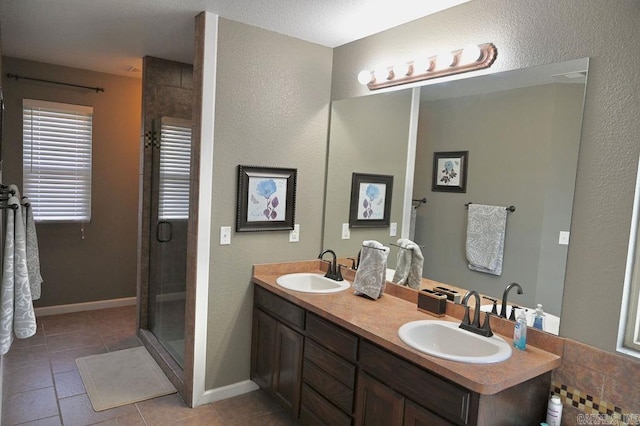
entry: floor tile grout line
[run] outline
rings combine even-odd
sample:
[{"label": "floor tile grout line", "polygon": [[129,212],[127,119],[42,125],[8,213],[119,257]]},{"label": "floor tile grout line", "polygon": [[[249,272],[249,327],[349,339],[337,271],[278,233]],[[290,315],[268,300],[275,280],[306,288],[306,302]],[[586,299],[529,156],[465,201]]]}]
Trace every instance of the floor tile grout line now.
[{"label": "floor tile grout line", "polygon": [[55,379],[55,376],[53,372],[53,366],[50,355],[49,357],[48,355],[48,362],[51,376],[53,384],[54,392],[56,400],[56,404],[58,413],[58,417],[60,421],[61,424],[64,424],[62,416],[62,413],[60,405],[60,400]]},{"label": "floor tile grout line", "polygon": [[134,404],[137,411],[145,426],[148,426],[148,424],[141,411],[139,407],[138,403],[136,403]]}]

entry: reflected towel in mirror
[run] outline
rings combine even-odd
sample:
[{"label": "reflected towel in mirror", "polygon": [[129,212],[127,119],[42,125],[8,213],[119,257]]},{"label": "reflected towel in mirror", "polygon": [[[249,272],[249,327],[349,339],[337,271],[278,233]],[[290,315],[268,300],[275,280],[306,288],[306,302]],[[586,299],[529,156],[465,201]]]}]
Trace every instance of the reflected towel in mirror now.
[{"label": "reflected towel in mirror", "polygon": [[477,204],[468,204],[467,238],[466,236],[466,254],[469,269],[499,276],[502,272],[503,260],[504,244],[506,229],[507,211],[504,206],[493,206]]},{"label": "reflected towel in mirror", "polygon": [[419,289],[421,284],[424,259],[421,249],[416,243],[408,239],[398,239],[397,244],[401,247],[398,252],[397,265],[393,279],[394,283],[407,286],[415,289]]},{"label": "reflected towel in mirror", "polygon": [[386,276],[387,260],[390,249],[379,242],[374,240],[363,241],[361,252],[360,263],[357,270],[353,285],[356,295],[365,296],[375,300],[380,298],[384,292],[386,281]]}]

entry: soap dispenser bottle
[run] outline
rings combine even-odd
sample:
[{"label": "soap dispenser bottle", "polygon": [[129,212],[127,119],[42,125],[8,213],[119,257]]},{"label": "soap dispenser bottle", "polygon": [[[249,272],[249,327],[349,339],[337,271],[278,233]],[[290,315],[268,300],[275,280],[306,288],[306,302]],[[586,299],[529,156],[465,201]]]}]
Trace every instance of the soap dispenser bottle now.
[{"label": "soap dispenser bottle", "polygon": [[517,309],[516,316],[516,323],[514,329],[513,345],[518,349],[522,350],[526,350],[526,345],[527,323],[526,316],[523,309]]},{"label": "soap dispenser bottle", "polygon": [[545,315],[541,304],[537,304],[537,307],[535,311],[533,323],[533,327],[542,330],[544,330],[544,323]]}]

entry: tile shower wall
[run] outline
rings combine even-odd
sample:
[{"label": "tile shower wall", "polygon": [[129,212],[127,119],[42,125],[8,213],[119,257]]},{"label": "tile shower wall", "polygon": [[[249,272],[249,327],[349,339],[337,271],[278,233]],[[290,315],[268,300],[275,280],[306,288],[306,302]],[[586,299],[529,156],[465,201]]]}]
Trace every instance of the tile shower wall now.
[{"label": "tile shower wall", "polygon": [[597,424],[632,425],[640,425],[640,387],[637,382],[640,377],[640,362],[587,345],[567,338],[564,345],[563,364],[553,374],[551,392],[560,396],[564,404],[562,421],[563,425]]}]

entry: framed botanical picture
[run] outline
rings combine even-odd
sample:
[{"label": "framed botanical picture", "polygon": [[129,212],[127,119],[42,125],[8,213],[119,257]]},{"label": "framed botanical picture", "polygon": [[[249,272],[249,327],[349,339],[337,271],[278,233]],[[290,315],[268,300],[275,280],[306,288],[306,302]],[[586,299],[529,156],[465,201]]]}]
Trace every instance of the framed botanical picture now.
[{"label": "framed botanical picture", "polygon": [[393,184],[393,176],[372,174],[356,173],[352,173],[352,179],[349,224],[351,228],[374,227],[388,227],[390,222],[390,215]]},{"label": "framed botanical picture", "polygon": [[433,191],[466,193],[468,158],[468,151],[458,151],[454,152],[434,152],[433,165],[432,190]]},{"label": "framed botanical picture", "polygon": [[238,183],[236,231],[290,230],[294,229],[296,186],[297,169],[246,166],[238,165]]}]

